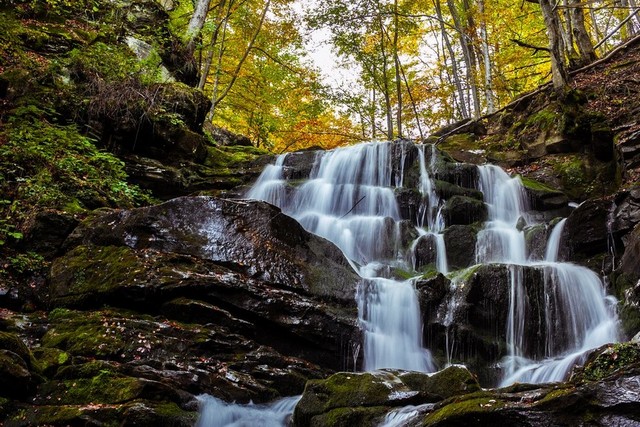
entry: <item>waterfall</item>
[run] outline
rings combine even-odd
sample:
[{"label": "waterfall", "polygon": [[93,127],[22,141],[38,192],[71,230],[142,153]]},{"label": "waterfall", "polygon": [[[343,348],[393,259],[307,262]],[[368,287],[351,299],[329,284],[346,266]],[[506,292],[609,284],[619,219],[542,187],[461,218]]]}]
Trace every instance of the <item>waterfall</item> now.
[{"label": "waterfall", "polygon": [[[489,215],[484,229],[479,233],[476,250],[477,261],[481,263],[503,263],[508,265],[510,273],[509,307],[506,336],[508,355],[502,360],[503,372],[502,386],[517,382],[546,382],[563,380],[573,365],[582,361],[586,351],[617,339],[617,319],[612,300],[606,296],[601,278],[587,268],[568,263],[557,262],[560,242],[565,220],[561,220],[554,228],[548,240],[544,261],[528,261],[522,223],[528,220],[526,199],[520,178],[511,178],[501,169],[495,166],[480,166],[479,171],[479,188],[483,192]],[[544,269],[544,297],[545,353],[542,359],[528,358],[525,354],[525,331],[528,312],[532,310],[523,279],[523,267]]]},{"label": "waterfall", "polygon": [[[364,333],[364,367],[368,370],[383,368],[399,368],[429,372],[435,369],[430,352],[423,347],[421,315],[413,280],[398,281],[384,275],[390,265],[410,271],[402,246],[399,208],[393,190],[403,182],[403,167],[406,154],[402,146],[400,169],[393,171],[392,143],[368,143],[318,153],[309,178],[296,188],[288,188],[283,178],[284,156],[279,156],[274,166],[265,170],[247,196],[276,204],[287,214],[298,220],[304,228],[335,243],[353,263],[362,280],[355,294],[358,303],[360,323]],[[425,165],[421,189],[428,211],[438,203],[436,194],[425,187],[431,184]],[[420,163],[425,164],[424,147],[420,146]],[[446,270],[446,253],[443,258]]]},{"label": "waterfall", "polygon": [[566,218],[564,218],[556,224],[553,230],[548,239],[547,246],[545,253],[545,261],[552,262],[558,262],[559,251],[561,240],[562,233],[564,229]]},{"label": "waterfall", "polygon": [[[287,155],[278,156],[274,164],[267,166],[247,196],[272,203],[300,222],[304,228],[331,241],[341,249],[362,279],[354,291],[363,335],[364,369],[395,368],[432,372],[436,365],[422,341],[422,316],[417,298],[414,279],[396,280],[391,272],[398,269],[418,276],[415,251],[420,238],[428,237],[435,254],[435,268],[450,279],[445,309],[438,312],[438,321],[444,326],[446,363],[450,363],[456,344],[456,315],[465,305],[465,283],[479,266],[449,273],[444,235],[446,225],[441,211],[446,202],[440,198],[435,179],[438,154],[433,145],[398,146],[388,143],[368,143],[317,153],[308,179],[297,181],[287,179]],[[560,242],[565,220],[559,221],[548,238],[544,259],[531,260],[526,251],[524,228],[535,225],[521,180],[510,176],[498,166],[479,166],[477,187],[483,194],[488,217],[476,240],[475,255],[477,264],[496,263],[506,266],[509,304],[503,331],[507,353],[499,363],[502,373],[501,384],[555,381],[564,379],[572,366],[582,361],[587,350],[617,340],[617,319],[612,298],[606,296],[601,278],[590,270],[573,264],[558,262]],[[410,182],[416,183],[415,193],[421,199],[414,218],[402,218],[396,197],[397,189]],[[399,425],[416,415],[416,408],[405,408],[388,415],[384,425]],[[411,149],[418,151],[416,170],[405,164]],[[535,316],[538,342],[531,344],[530,323]],[[539,276],[540,283],[530,284],[532,270]],[[414,223],[415,231],[407,233],[407,219]],[[411,242],[402,241],[410,235],[419,237]],[[262,407],[262,411],[271,412],[271,407]]]}]

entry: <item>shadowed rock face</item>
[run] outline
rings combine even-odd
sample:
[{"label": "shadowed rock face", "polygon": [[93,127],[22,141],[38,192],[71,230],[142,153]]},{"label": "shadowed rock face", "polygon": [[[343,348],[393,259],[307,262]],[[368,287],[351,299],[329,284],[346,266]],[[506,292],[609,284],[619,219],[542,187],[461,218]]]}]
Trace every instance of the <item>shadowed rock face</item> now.
[{"label": "shadowed rock face", "polygon": [[160,205],[128,211],[115,211],[102,214],[93,220],[84,223],[68,238],[67,247],[85,244],[127,246],[135,250],[154,250],[164,253],[174,253],[188,255],[227,266],[250,277],[325,298],[351,303],[358,279],[339,249],[326,240],[306,232],[295,220],[284,214],[277,208],[266,203],[255,201],[234,201],[202,196],[179,198]]},{"label": "shadowed rock face", "polygon": [[[3,327],[21,331],[10,339],[19,343],[18,335],[40,346],[34,363],[32,354],[16,355],[14,347],[0,346],[0,367],[5,379],[25,383],[15,394],[34,396],[35,405],[55,403],[51,410],[65,413],[64,423],[76,423],[88,414],[81,410],[73,411],[68,407],[102,401],[106,406],[90,416],[103,423],[128,411],[131,419],[141,414],[158,416],[164,405],[173,405],[176,426],[193,424],[194,395],[208,393],[227,401],[258,402],[301,393],[307,379],[324,377],[337,370],[353,370],[352,347],[361,342],[354,294],[359,279],[338,248],[328,241],[306,232],[297,222],[265,202],[224,200],[210,197],[184,197],[148,208],[98,212],[76,228],[63,245],[63,254],[53,261],[47,290],[41,289],[42,300],[53,310],[47,315],[34,315],[26,319],[3,312]],[[48,423],[49,419],[36,407],[26,406],[27,424]]]}]

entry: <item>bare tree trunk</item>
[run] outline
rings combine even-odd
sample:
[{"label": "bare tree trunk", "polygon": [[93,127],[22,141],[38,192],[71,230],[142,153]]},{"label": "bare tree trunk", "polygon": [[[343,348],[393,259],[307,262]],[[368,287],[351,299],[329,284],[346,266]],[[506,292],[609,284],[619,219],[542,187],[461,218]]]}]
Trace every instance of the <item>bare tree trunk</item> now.
[{"label": "bare tree trunk", "polygon": [[383,94],[385,101],[385,110],[387,122],[387,140],[392,141],[394,136],[393,125],[393,115],[389,90],[388,67],[388,63],[387,54],[385,46],[385,32],[384,23],[382,19],[382,14],[378,13],[378,21],[380,29],[380,44],[382,63],[382,84]]},{"label": "bare tree trunk", "polygon": [[484,5],[484,0],[478,0],[478,10],[482,18],[482,22],[480,28],[482,48],[482,52],[484,67],[484,87],[487,106],[487,113],[493,113],[495,110],[495,95],[493,89],[493,84],[491,62],[488,35]]},{"label": "bare tree trunk", "polygon": [[[453,0],[447,0],[447,4],[454,22],[454,25],[459,35],[460,45],[462,49],[466,72],[466,78],[471,91],[471,96],[466,97],[471,101],[468,104],[468,108],[471,113],[472,108],[474,117],[479,117],[480,111],[479,98],[477,88],[476,74],[475,72],[476,64],[474,52],[468,35],[466,26],[462,22],[459,15]],[[472,100],[473,105],[470,104]]]},{"label": "bare tree trunk", "polygon": [[561,32],[559,18],[554,6],[550,0],[539,0],[543,15],[549,42],[549,49],[551,56],[551,66],[553,86],[557,90],[563,90],[568,84],[568,76],[563,56],[563,45],[560,33]]},{"label": "bare tree trunk", "polygon": [[[219,20],[221,21],[216,27],[212,36],[209,50],[207,54],[206,62],[202,71],[200,80],[198,85],[198,89],[203,90],[210,71],[214,56],[215,52],[215,47],[217,43],[220,32],[221,27],[225,26],[226,28],[226,23],[230,15],[230,9],[235,0],[229,0],[226,15],[222,16],[218,15]],[[216,7],[220,7],[220,11],[224,10],[223,6],[226,0],[222,0]]]},{"label": "bare tree trunk", "polygon": [[569,5],[570,7],[569,12],[573,33],[580,55],[580,66],[586,65],[597,59],[597,57],[585,25],[584,14],[580,0],[569,0]]},{"label": "bare tree trunk", "polygon": [[402,111],[403,106],[402,97],[402,85],[399,55],[398,51],[399,23],[398,0],[394,0],[394,31],[393,46],[394,54],[395,76],[397,103],[396,119],[397,129],[398,138],[403,138]]},{"label": "bare tree trunk", "polygon": [[460,112],[463,118],[470,118],[466,105],[464,90],[459,75],[455,54],[452,47],[451,42],[447,33],[442,14],[440,0],[435,0],[433,1],[440,26],[441,34],[444,44],[450,56],[452,67],[452,76],[455,87],[458,94]]},{"label": "bare tree trunk", "polygon": [[[569,64],[576,62],[579,56],[576,50],[575,50],[570,12],[567,6],[567,0],[562,0],[564,23],[558,15],[563,43],[565,50],[563,54],[568,60]],[[556,1],[556,8],[557,6],[557,0]]]}]

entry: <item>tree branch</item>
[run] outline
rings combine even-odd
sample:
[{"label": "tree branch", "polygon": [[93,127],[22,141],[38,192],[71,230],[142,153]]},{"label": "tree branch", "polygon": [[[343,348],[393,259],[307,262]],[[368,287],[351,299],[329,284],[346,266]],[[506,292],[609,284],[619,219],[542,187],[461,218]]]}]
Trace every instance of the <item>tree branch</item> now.
[{"label": "tree branch", "polygon": [[548,47],[544,47],[532,45],[522,41],[515,39],[510,39],[516,44],[521,47],[532,49],[534,50],[533,54],[535,55],[538,51],[541,51],[550,52],[550,49]]}]

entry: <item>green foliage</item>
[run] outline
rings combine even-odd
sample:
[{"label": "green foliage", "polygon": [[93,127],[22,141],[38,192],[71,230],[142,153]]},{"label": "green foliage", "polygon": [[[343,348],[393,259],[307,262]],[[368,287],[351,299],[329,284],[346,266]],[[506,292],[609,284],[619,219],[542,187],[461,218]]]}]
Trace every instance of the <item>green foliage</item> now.
[{"label": "green foliage", "polygon": [[0,136],[5,142],[0,147],[0,163],[2,167],[2,182],[13,191],[19,199],[11,206],[12,210],[18,211],[29,206],[37,206],[41,209],[46,208],[62,209],[73,200],[78,200],[81,206],[88,209],[104,206],[133,206],[150,201],[149,196],[137,188],[126,183],[126,176],[123,162],[111,154],[97,149],[90,139],[79,134],[75,126],[59,126],[40,120],[20,120],[22,115],[16,114],[7,128]]}]

